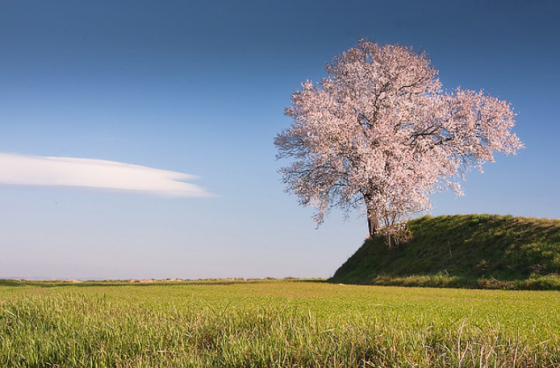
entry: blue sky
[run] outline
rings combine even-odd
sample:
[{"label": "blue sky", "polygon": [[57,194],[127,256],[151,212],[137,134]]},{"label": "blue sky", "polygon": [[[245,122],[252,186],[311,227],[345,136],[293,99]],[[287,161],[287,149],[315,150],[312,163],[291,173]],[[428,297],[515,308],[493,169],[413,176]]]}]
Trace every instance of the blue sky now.
[{"label": "blue sky", "polygon": [[335,211],[318,230],[312,221],[312,209],[298,206],[296,197],[284,193],[277,169],[287,163],[275,160],[274,136],[292,123],[282,112],[290,103],[290,96],[306,79],[317,81],[326,75],[323,65],[364,38],[381,43],[400,43],[428,53],[445,88],[482,89],[511,103],[517,115],[515,131],[527,147],[516,156],[498,156],[495,164],[486,164],[484,174],[470,172],[464,185],[465,196],[457,198],[450,193],[434,194],[432,215],[466,213],[493,213],[532,217],[560,218],[560,161],[556,142],[560,133],[560,41],[560,2],[554,0],[394,1],[359,0],[335,1],[208,0],[204,1],[22,1],[0,0],[0,255],[0,277],[108,279],[149,278],[276,277],[329,277],[361,244],[368,230],[358,212],[346,220]]}]

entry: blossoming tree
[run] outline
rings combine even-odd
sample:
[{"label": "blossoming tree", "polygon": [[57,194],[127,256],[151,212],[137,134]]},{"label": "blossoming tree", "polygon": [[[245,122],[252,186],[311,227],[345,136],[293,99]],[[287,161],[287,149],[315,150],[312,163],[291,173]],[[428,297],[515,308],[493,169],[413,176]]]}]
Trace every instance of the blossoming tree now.
[{"label": "blossoming tree", "polygon": [[396,226],[412,214],[430,210],[429,195],[436,191],[451,189],[458,195],[462,194],[459,182],[465,172],[474,167],[480,169],[484,162],[493,160],[494,152],[515,153],[524,146],[511,130],[514,125],[514,114],[509,104],[482,92],[475,92],[458,88],[451,93],[443,92],[435,70],[425,55],[416,53],[410,48],[397,45],[382,46],[362,39],[358,46],[343,53],[326,66],[328,76],[316,85],[309,81],[302,84],[302,90],[293,93],[291,106],[284,111],[293,121],[291,127],[277,135],[274,142],[278,150],[277,158],[293,158],[291,164],[279,170],[288,191],[297,195],[301,205],[310,205],[315,208],[314,220],[322,224],[325,215],[334,207],[340,208],[347,214],[352,208],[365,208],[370,237],[384,227],[390,233],[395,233]]}]

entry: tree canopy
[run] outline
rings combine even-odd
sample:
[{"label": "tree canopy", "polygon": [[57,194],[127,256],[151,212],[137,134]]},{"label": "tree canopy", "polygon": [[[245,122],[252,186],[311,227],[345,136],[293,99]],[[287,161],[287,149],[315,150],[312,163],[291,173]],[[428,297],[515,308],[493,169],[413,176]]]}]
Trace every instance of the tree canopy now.
[{"label": "tree canopy", "polygon": [[396,225],[412,214],[429,210],[431,206],[429,196],[436,191],[451,189],[458,195],[462,194],[460,184],[463,174],[473,167],[481,170],[483,162],[494,161],[494,153],[514,154],[524,146],[512,131],[515,116],[509,104],[487,94],[458,88],[451,92],[443,92],[437,73],[424,53],[416,53],[410,48],[398,45],[381,45],[362,39],[358,45],[336,57],[326,65],[328,76],[316,84],[308,81],[302,84],[302,89],[292,94],[291,105],[284,112],[293,119],[291,127],[277,135],[274,142],[278,150],[277,158],[292,158],[291,165],[279,169],[287,191],[297,195],[301,205],[310,205],[315,208],[314,220],[321,225],[326,214],[333,208],[340,208],[346,213],[355,208],[363,208],[368,220],[369,234],[373,237],[382,227],[394,231]]}]

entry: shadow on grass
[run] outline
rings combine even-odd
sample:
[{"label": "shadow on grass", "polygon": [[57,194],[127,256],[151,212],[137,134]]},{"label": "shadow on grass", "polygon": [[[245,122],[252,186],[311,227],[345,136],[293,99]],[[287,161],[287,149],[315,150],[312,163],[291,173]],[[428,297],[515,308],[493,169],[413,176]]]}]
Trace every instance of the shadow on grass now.
[{"label": "shadow on grass", "polygon": [[[353,282],[348,282],[344,284],[379,286],[421,287],[436,288],[486,289],[517,290],[556,290],[560,291],[560,277],[557,275],[549,275],[537,277],[521,279],[498,279],[491,277],[487,278],[485,277],[477,278],[465,276],[461,277],[457,276],[451,276],[439,274],[428,275],[413,275],[401,276],[379,275],[367,283]],[[338,283],[338,281],[330,279],[326,282],[333,283]]]}]

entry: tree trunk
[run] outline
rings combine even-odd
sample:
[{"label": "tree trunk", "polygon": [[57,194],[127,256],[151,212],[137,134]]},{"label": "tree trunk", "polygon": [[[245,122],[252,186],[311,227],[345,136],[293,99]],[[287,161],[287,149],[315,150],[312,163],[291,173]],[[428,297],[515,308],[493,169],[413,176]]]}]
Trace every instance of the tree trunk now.
[{"label": "tree trunk", "polygon": [[367,211],[367,217],[369,236],[372,238],[376,235],[379,227],[379,223],[378,218],[376,213],[372,213],[372,211],[371,210],[366,201]]},{"label": "tree trunk", "polygon": [[378,220],[375,218],[373,219],[368,216],[368,225],[369,235],[370,237],[374,237],[377,233],[378,227]]},{"label": "tree trunk", "polygon": [[377,213],[372,210],[371,202],[372,200],[370,195],[366,193],[364,194],[363,195],[363,199],[365,203],[366,209],[367,221],[368,225],[369,237],[372,238],[376,235],[379,228],[379,223]]}]

